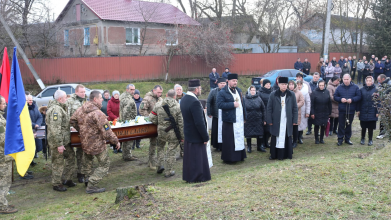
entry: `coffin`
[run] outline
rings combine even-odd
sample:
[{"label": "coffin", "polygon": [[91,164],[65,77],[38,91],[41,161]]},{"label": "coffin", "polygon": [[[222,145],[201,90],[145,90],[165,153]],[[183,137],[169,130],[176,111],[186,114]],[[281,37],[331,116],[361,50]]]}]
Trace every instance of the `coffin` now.
[{"label": "coffin", "polygon": [[[120,127],[113,127],[112,129],[118,138],[119,142],[123,142],[140,139],[155,137],[157,137],[157,125],[155,125],[149,122],[146,122],[146,123]],[[74,147],[81,147],[81,142],[79,134],[79,132],[71,132],[71,146]]]}]

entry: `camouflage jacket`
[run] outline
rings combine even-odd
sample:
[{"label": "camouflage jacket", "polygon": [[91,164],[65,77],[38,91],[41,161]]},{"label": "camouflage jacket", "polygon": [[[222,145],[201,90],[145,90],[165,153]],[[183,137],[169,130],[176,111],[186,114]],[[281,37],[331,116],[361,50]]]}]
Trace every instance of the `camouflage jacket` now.
[{"label": "camouflage jacket", "polygon": [[118,143],[118,139],[112,130],[105,114],[100,110],[102,106],[96,103],[92,102],[87,102],[74,113],[70,120],[71,125],[77,130],[79,131],[82,147],[83,151],[87,154],[92,155],[96,155],[101,153],[105,150],[106,146],[106,140],[115,145]]},{"label": "camouflage jacket", "polygon": [[167,104],[169,107],[171,115],[173,116],[175,120],[180,132],[181,140],[185,139],[184,138],[183,129],[183,121],[182,114],[181,112],[179,103],[174,99],[169,97],[166,97],[162,102],[158,102],[155,106],[154,108],[149,115],[151,122],[158,125],[158,138],[162,140],[162,141],[171,142],[178,142],[178,140],[175,133],[173,128],[167,132],[164,130],[167,128],[171,125],[171,122],[167,120],[164,120],[169,118],[162,106]]},{"label": "camouflage jacket", "polygon": [[47,139],[49,147],[56,147],[65,146],[70,143],[70,127],[69,116],[67,111],[68,107],[66,104],[60,103],[56,100],[51,100],[48,105],[48,107],[45,120],[47,128]]},{"label": "camouflage jacket", "polygon": [[70,98],[67,99],[68,111],[69,117],[73,116],[73,115],[79,107],[80,108],[86,101],[87,103],[87,99],[86,97],[80,101],[81,98],[76,95],[77,94],[72,94]]},{"label": "camouflage jacket", "polygon": [[5,162],[12,161],[13,159],[12,157],[5,155],[4,155],[5,137],[6,124],[6,120],[3,116],[4,112],[2,111],[0,111],[0,164]]},{"label": "camouflage jacket", "polygon": [[148,116],[154,107],[157,102],[162,101],[162,99],[160,96],[159,98],[152,92],[154,91],[149,91],[151,92],[146,93],[145,97],[143,99],[142,103],[140,104],[139,111],[140,115],[144,116]]},{"label": "camouflage jacket", "polygon": [[137,109],[136,104],[131,94],[125,91],[125,92],[121,94],[119,98],[120,102],[120,120],[124,121],[129,120],[134,120],[137,114]]}]

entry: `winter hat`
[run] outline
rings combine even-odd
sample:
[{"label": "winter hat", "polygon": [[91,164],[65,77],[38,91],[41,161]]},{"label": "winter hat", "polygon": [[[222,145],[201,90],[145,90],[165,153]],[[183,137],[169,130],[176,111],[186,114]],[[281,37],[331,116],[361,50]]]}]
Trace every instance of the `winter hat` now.
[{"label": "winter hat", "polygon": [[269,79],[263,79],[263,88],[267,83],[271,83]]},{"label": "winter hat", "polygon": [[294,89],[298,88],[297,87],[297,85],[295,81],[294,80],[290,80],[288,84],[289,85],[291,83],[295,84],[294,85]]},{"label": "winter hat", "polygon": [[112,92],[113,97],[116,93],[117,94],[119,95],[120,94],[119,91],[115,90]]},{"label": "winter hat", "polygon": [[136,94],[140,95],[140,91],[137,89],[136,88],[134,94]]}]

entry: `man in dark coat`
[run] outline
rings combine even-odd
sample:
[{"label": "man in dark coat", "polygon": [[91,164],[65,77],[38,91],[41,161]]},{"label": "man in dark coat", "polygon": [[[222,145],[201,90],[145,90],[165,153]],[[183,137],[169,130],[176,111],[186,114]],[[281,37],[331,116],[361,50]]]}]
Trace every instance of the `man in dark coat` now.
[{"label": "man in dark coat", "polygon": [[315,72],[313,76],[313,78],[310,82],[309,84],[311,88],[311,91],[313,91],[318,87],[318,83],[320,78],[320,74],[317,72]]},{"label": "man in dark coat", "polygon": [[266,112],[267,116],[266,118],[267,122],[270,126],[270,132],[272,136],[271,141],[271,146],[270,150],[271,156],[268,158],[272,160],[277,159],[281,160],[287,158],[292,159],[293,150],[292,145],[293,125],[297,125],[298,121],[298,111],[296,99],[295,94],[291,91],[287,90],[288,84],[288,77],[280,77],[278,83],[280,89],[275,91],[271,93],[268,103]]},{"label": "man in dark coat", "polygon": [[244,123],[246,120],[246,110],[243,95],[241,89],[237,88],[238,76],[237,74],[231,73],[228,77],[228,83],[219,93],[217,97],[218,108],[222,110],[222,123],[223,121],[222,130],[222,139],[223,143],[221,159],[226,163],[233,163],[239,161],[243,161],[246,157],[244,142]]},{"label": "man in dark coat", "polygon": [[334,94],[334,100],[340,104],[338,104],[339,116],[338,139],[338,146],[342,145],[343,140],[344,138],[346,143],[350,145],[354,145],[350,140],[352,134],[352,130],[351,128],[353,121],[354,116],[357,106],[361,99],[361,93],[358,86],[351,82],[351,78],[350,74],[345,74],[343,77],[343,83],[339,86],[337,88]]},{"label": "man in dark coat", "polygon": [[227,80],[228,79],[228,75],[232,73],[229,72],[229,68],[225,68],[225,72],[222,74],[223,75],[221,76]]},{"label": "man in dark coat", "polygon": [[216,68],[213,68],[211,73],[209,74],[210,82],[210,88],[211,90],[217,87],[217,80],[218,82],[219,74],[216,72]]},{"label": "man in dark coat", "polygon": [[209,136],[207,130],[207,124],[205,120],[204,110],[197,96],[201,94],[200,80],[196,79],[189,80],[188,91],[181,101],[181,105],[180,106],[183,118],[184,142],[183,172],[183,180],[184,180],[190,183],[207,181],[211,180],[211,176],[209,166],[207,154],[206,145],[209,140]]},{"label": "man in dark coat", "polygon": [[295,62],[294,67],[294,69],[301,71],[303,71],[303,62],[302,64],[299,57],[297,60],[297,62]]},{"label": "man in dark coat", "polygon": [[339,66],[342,68],[346,62],[344,58],[342,57],[344,56],[341,56],[339,61],[338,62]]},{"label": "man in dark coat", "polygon": [[216,151],[221,151],[222,147],[222,143],[218,143],[218,127],[219,109],[217,103],[217,96],[220,90],[226,86],[226,78],[223,78],[223,77],[218,79],[218,87],[210,91],[207,101],[207,114],[209,118],[212,118],[212,123],[211,142],[211,146],[212,144],[215,149],[216,147]]},{"label": "man in dark coat", "polygon": [[331,62],[333,67],[337,66],[335,65],[339,63],[337,62],[336,57],[333,57],[333,58]]},{"label": "man in dark coat", "polygon": [[306,58],[303,64],[303,72],[308,75],[310,74],[311,64],[309,63],[307,58]]}]

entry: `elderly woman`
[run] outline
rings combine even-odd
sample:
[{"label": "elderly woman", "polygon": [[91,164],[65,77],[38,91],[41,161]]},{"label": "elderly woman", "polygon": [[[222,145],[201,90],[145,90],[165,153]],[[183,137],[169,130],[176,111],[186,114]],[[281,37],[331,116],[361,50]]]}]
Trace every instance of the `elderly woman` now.
[{"label": "elderly woman", "polygon": [[374,80],[372,76],[369,76],[365,78],[366,85],[360,89],[362,99],[358,105],[357,114],[359,116],[360,124],[362,129],[361,134],[361,145],[364,145],[365,143],[366,130],[368,129],[368,147],[373,145],[372,137],[373,139],[373,132],[376,128],[376,123],[378,120],[378,113],[377,106],[373,98],[377,94],[378,90],[376,88],[374,84]]},{"label": "elderly woman", "polygon": [[105,90],[103,94],[103,98],[101,111],[107,116],[108,116],[107,112],[107,108],[108,102],[110,99],[110,97],[109,90]]},{"label": "elderly woman", "polygon": [[341,68],[338,63],[337,65],[336,63],[336,66],[334,68],[334,76],[336,76],[340,78],[341,78],[342,69]]},{"label": "elderly woman", "polygon": [[338,102],[334,100],[334,94],[336,90],[340,83],[340,78],[339,78],[335,76],[328,82],[327,89],[328,90],[330,94],[330,98],[332,103],[332,110],[330,116],[329,115],[330,123],[329,136],[332,136],[333,132],[335,134],[337,134],[338,123],[339,117]]},{"label": "elderly woman", "polygon": [[348,62],[343,64],[345,65],[342,67],[342,72],[341,76],[343,76],[345,74],[350,74],[350,69],[348,65]]},{"label": "elderly woman", "polygon": [[257,150],[259,151],[266,152],[263,143],[263,135],[264,131],[263,128],[266,123],[266,118],[265,120],[266,113],[264,104],[262,100],[257,93],[255,86],[250,86],[248,94],[246,94],[245,99],[246,110],[247,118],[246,122],[244,125],[244,135],[247,140],[247,149],[248,153],[252,153],[251,144],[251,138],[257,138]]},{"label": "elderly woman", "polygon": [[308,124],[308,119],[310,115],[311,103],[310,97],[308,89],[310,89],[305,85],[303,85],[303,81],[299,80],[295,83],[297,84],[297,88],[302,94],[304,98],[304,104],[299,112],[300,116],[300,122],[298,126],[298,142],[299,144],[303,144],[303,131],[307,128]]},{"label": "elderly woman", "polygon": [[[28,106],[30,117],[32,125],[32,129],[35,131],[41,126],[43,118],[36,105],[33,101],[33,99],[31,95],[27,95],[26,98],[26,99]],[[42,151],[43,146],[42,144],[42,140],[40,139],[35,138],[36,149],[36,153],[35,158],[38,158],[38,152]],[[35,163],[33,160],[32,165],[35,165]]]},{"label": "elderly woman", "polygon": [[[318,82],[318,87],[313,92],[311,96],[311,117],[315,126],[314,130],[315,136],[315,144],[319,144],[320,143],[324,144],[324,140],[323,140],[325,132],[325,129],[328,122],[329,116],[331,113],[332,106],[329,92],[326,88],[325,83],[326,82],[322,80]],[[319,138],[319,127],[321,127],[320,137],[320,141]]]},{"label": "elderly woman", "polygon": [[333,77],[334,77],[335,68],[334,67],[331,62],[330,62],[326,68],[325,70],[326,82],[327,82]]},{"label": "elderly woman", "polygon": [[108,101],[107,108],[108,119],[109,121],[113,121],[118,118],[119,118],[119,109],[120,105],[119,96],[119,91],[115,90],[116,91],[113,91],[111,99]]},{"label": "elderly woman", "polygon": [[298,126],[301,122],[301,108],[304,104],[304,98],[301,92],[297,88],[296,82],[292,80],[290,80],[288,84],[288,87],[290,91],[294,92],[296,99],[298,111],[298,123],[295,125],[293,125],[293,143],[292,148],[296,148],[297,147],[298,135]]},{"label": "elderly woman", "polygon": [[[265,106],[265,109],[267,109],[268,102],[270,95],[272,92],[271,84],[270,80],[266,79],[262,79],[262,87],[260,88],[258,93],[263,102]],[[264,127],[264,133],[263,137],[264,145],[266,148],[270,148],[269,143],[269,139],[271,136],[270,131],[270,127],[267,123]]]}]

